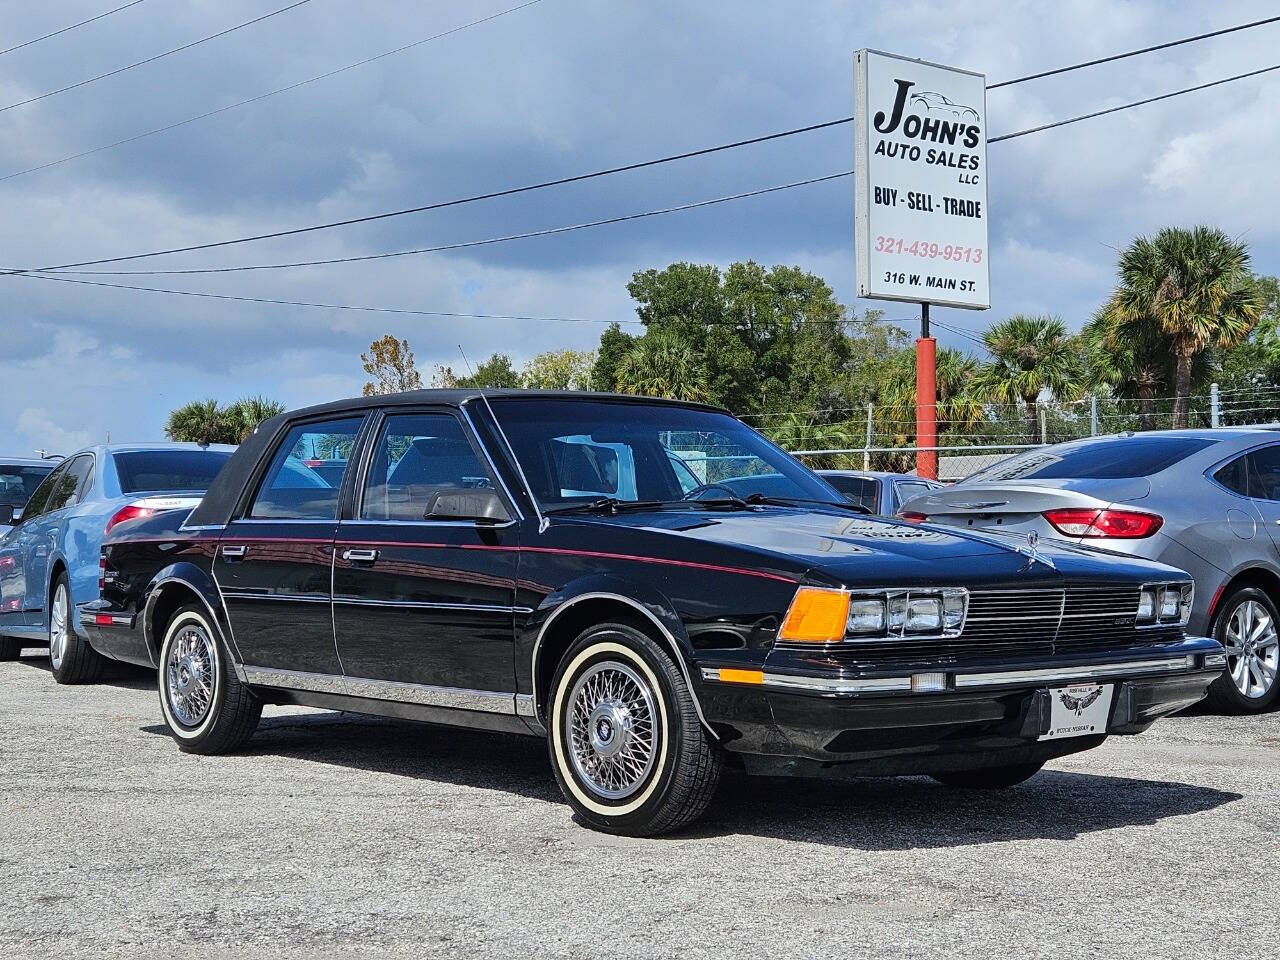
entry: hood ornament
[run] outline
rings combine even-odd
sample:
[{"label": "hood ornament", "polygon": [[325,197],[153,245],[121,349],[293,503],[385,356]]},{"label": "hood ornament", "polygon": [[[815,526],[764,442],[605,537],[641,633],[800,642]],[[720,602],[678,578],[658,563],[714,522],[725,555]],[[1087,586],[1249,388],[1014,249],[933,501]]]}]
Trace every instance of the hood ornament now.
[{"label": "hood ornament", "polygon": [[1041,539],[1037,531],[1029,531],[1026,536],[1026,545],[1018,548],[1018,552],[1028,557],[1028,564],[1022,569],[1027,570],[1035,565],[1038,561],[1051,569],[1056,569],[1052,561],[1041,556],[1038,551],[1038,545]]}]

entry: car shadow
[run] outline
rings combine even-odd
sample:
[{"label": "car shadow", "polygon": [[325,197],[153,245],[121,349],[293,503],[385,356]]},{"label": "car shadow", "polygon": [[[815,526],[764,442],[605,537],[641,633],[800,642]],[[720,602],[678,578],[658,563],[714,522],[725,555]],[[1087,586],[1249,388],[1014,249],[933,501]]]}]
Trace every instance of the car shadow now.
[{"label": "car shadow", "polygon": [[[729,769],[705,817],[674,840],[749,835],[869,850],[890,850],[964,846],[1024,839],[1071,839],[1082,834],[1121,827],[1154,824],[1165,819],[1204,812],[1242,798],[1242,794],[1177,782],[1050,770],[1015,788],[993,792],[947,788],[926,778],[873,778],[845,781],[752,777]],[[503,791],[536,800],[563,803],[549,765],[545,743],[538,739],[331,713],[266,717],[244,753],[304,760],[393,776]],[[163,724],[143,727],[149,733],[168,735]]]},{"label": "car shadow", "polygon": [[[102,675],[91,684],[81,685],[87,687],[102,685],[132,690],[154,690],[156,686],[156,674],[155,670],[117,661],[108,661],[104,666]],[[17,662],[47,672],[51,672],[51,665],[47,652],[33,654],[30,649],[25,649]]]}]

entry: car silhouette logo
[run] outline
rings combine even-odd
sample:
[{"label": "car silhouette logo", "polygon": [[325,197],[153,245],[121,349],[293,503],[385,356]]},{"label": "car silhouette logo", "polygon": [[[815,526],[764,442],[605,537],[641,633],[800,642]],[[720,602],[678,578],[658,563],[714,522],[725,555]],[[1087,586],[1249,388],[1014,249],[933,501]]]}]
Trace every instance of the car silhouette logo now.
[{"label": "car silhouette logo", "polygon": [[979,120],[979,113],[972,107],[954,102],[941,93],[927,91],[923,91],[910,96],[910,103],[914,106],[921,106],[928,112],[949,114],[958,119]]}]

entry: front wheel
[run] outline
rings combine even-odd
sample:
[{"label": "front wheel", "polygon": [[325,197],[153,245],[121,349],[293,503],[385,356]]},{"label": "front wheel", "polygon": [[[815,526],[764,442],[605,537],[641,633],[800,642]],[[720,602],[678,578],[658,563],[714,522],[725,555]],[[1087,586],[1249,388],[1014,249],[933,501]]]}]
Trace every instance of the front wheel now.
[{"label": "front wheel", "polygon": [[685,677],[665,650],[643,632],[620,622],[591,627],[579,637],[562,660],[553,681],[549,720],[549,751],[559,786],[572,808],[585,823],[601,831],[632,836],[650,836],[677,830],[699,818],[709,804],[720,778],[722,761],[719,749],[702,727]]},{"label": "front wheel", "polygon": [[1025,763],[958,771],[938,772],[930,775],[938,782],[948,786],[971,789],[1005,789],[1019,784],[1029,779],[1041,770],[1043,763]]},{"label": "front wheel", "polygon": [[158,685],[163,717],[170,733],[184,753],[215,754],[233,751],[249,740],[256,729],[263,704],[253,691],[239,681],[214,628],[201,607],[190,605],[179,608],[167,626],[160,654]]},{"label": "front wheel", "polygon": [[1239,714],[1258,713],[1272,708],[1280,697],[1280,686],[1277,682],[1277,674],[1280,669],[1280,632],[1277,625],[1280,621],[1275,604],[1265,592],[1255,587],[1244,587],[1235,591],[1222,602],[1214,619],[1213,636],[1224,646],[1227,656],[1227,670],[1210,685],[1208,700],[1214,707],[1227,712]]}]

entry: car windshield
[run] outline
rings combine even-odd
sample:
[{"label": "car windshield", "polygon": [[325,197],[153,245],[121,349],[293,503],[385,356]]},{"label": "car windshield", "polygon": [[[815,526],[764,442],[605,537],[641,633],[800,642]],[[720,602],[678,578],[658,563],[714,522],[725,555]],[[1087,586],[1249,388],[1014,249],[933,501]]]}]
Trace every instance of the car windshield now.
[{"label": "car windshield", "polygon": [[1113,437],[1033,451],[1002,462],[970,475],[964,483],[1033,479],[1126,479],[1149,476],[1162,471],[1215,442],[1209,439],[1191,437],[1151,436]]},{"label": "car windshield", "polygon": [[27,503],[31,495],[39,484],[51,471],[56,463],[45,465],[21,465],[0,463],[0,504],[21,508]]},{"label": "car windshield", "polygon": [[231,455],[227,450],[153,450],[116,453],[114,457],[122,493],[126,494],[149,491],[205,491]]},{"label": "car windshield", "polygon": [[808,469],[733,417],[712,411],[659,403],[495,398],[491,404],[542,510],[552,510],[605,498],[621,501],[671,501],[745,498],[753,494],[779,498],[831,502],[842,498]]}]

